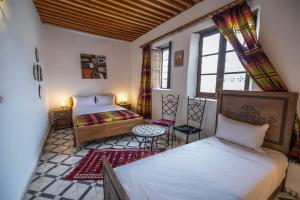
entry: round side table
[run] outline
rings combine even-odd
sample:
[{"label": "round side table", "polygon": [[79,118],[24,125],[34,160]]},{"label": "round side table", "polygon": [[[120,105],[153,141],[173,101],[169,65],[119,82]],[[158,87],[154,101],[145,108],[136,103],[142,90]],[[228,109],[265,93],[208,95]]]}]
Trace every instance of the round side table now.
[{"label": "round side table", "polygon": [[[146,147],[149,147],[152,152],[154,145],[155,142],[155,147],[157,147],[157,141],[159,137],[165,133],[165,128],[161,126],[157,125],[148,124],[144,125],[139,125],[133,128],[132,131],[136,139],[140,144],[140,145],[144,143],[144,151]],[[142,139],[137,139],[140,137]]]}]

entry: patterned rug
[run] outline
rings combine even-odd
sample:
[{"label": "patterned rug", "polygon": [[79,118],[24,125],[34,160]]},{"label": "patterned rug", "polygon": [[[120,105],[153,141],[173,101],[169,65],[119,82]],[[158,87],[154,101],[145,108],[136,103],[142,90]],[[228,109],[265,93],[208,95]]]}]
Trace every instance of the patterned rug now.
[{"label": "patterned rug", "polygon": [[165,148],[154,148],[153,151],[147,151],[149,150],[144,151],[136,149],[105,149],[101,150],[97,149],[91,149],[84,158],[82,158],[78,165],[64,178],[70,180],[103,180],[102,169],[102,156],[104,155],[108,158],[109,162],[113,168],[135,161],[155,154],[162,152],[166,150]]}]

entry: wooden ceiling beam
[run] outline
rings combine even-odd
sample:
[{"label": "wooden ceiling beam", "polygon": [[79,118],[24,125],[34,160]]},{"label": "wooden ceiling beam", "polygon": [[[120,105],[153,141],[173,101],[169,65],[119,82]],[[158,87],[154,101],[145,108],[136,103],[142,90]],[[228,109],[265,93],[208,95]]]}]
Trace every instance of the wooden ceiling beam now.
[{"label": "wooden ceiling beam", "polygon": [[59,17],[51,15],[48,15],[44,13],[41,13],[40,16],[41,18],[46,19],[54,19],[54,20],[66,22],[71,23],[85,27],[93,28],[98,30],[99,32],[100,30],[104,32],[108,31],[112,33],[116,33],[121,35],[132,36],[137,38],[138,37],[143,34],[140,33],[134,33],[126,31],[123,31],[123,30],[119,28],[120,29],[113,29],[109,27],[107,27],[99,26],[89,22],[77,21],[75,24],[74,20],[70,19],[71,18],[66,18],[62,19]]},{"label": "wooden ceiling beam", "polygon": [[132,34],[123,32],[119,30],[115,30],[107,29],[100,27],[92,25],[94,24],[86,23],[82,23],[75,20],[66,19],[62,19],[58,17],[50,16],[45,14],[41,14],[40,16],[42,19],[46,19],[55,21],[60,22],[73,24],[78,26],[82,26],[83,28],[87,28],[97,30],[98,32],[109,33],[116,35],[122,36],[137,37],[140,35],[138,34]]},{"label": "wooden ceiling beam", "polygon": [[93,12],[98,14],[99,15],[104,15],[108,17],[117,19],[118,20],[127,22],[136,24],[141,25],[141,24],[146,25],[150,27],[154,27],[155,25],[156,24],[151,24],[147,22],[145,22],[132,18],[131,18],[127,16],[123,16],[117,15],[113,13],[109,12],[104,12],[86,5],[87,4],[78,3],[77,1],[77,3],[73,0],[74,1],[62,0],[55,0],[58,2],[62,3],[68,7],[71,6],[71,7],[75,7],[86,10],[90,12]]},{"label": "wooden ceiling beam", "polygon": [[105,6],[100,6],[94,5],[96,4],[92,2],[87,0],[73,0],[74,3],[76,3],[81,6],[84,6],[95,11],[97,10],[98,11],[104,14],[116,16],[127,19],[135,21],[140,23],[144,23],[152,26],[156,26],[162,21],[153,21],[146,18],[142,18],[135,16],[134,16],[131,14],[125,13],[122,11],[117,11],[113,9],[107,8],[103,7]]},{"label": "wooden ceiling beam", "polygon": [[42,2],[46,2],[59,7],[63,7],[67,9],[69,9],[76,10],[80,12],[84,12],[88,15],[99,16],[105,17],[108,21],[113,20],[125,23],[133,24],[139,26],[147,27],[149,29],[150,27],[150,29],[154,27],[153,25],[149,25],[145,23],[133,21],[134,20],[129,20],[121,17],[117,17],[113,15],[105,15],[105,14],[94,9],[87,8],[79,5],[70,1],[64,0],[57,0],[53,1],[49,0],[45,0]]},{"label": "wooden ceiling beam", "polygon": [[164,17],[160,17],[156,15],[152,15],[147,13],[148,14],[143,14],[139,12],[132,10],[123,7],[123,8],[115,6],[110,5],[112,4],[107,4],[106,1],[98,0],[88,0],[88,2],[90,2],[94,4],[95,6],[100,7],[104,9],[109,10],[115,12],[119,12],[125,15],[127,15],[138,18],[142,20],[147,20],[157,24],[157,23],[161,23],[161,22],[166,19]]},{"label": "wooden ceiling beam", "polygon": [[100,22],[107,23],[122,27],[127,28],[137,29],[145,31],[148,31],[149,29],[150,28],[131,24],[125,22],[121,22],[117,20],[110,19],[93,13],[92,14],[78,9],[69,9],[62,7],[57,7],[56,5],[52,5],[51,3],[40,2],[36,2],[35,5],[37,8],[51,11],[52,12],[56,12],[54,11],[72,14],[74,16],[78,16],[86,18],[90,18],[92,20],[98,21]]},{"label": "wooden ceiling beam", "polygon": [[184,11],[187,7],[184,5],[172,0],[155,0],[161,3],[177,9],[181,11],[180,12]]},{"label": "wooden ceiling beam", "polygon": [[166,19],[165,21],[171,17],[172,17],[172,15],[164,13],[159,12],[155,10],[154,11],[150,9],[145,9],[135,5],[136,4],[132,4],[133,1],[128,2],[123,0],[103,0],[103,2],[106,2],[112,5],[117,6],[125,7],[130,9],[144,13],[144,14],[151,13],[151,14],[164,17]]},{"label": "wooden ceiling beam", "polygon": [[82,22],[86,22],[100,26],[115,29],[121,29],[126,32],[138,34],[140,35],[145,33],[147,31],[141,31],[138,29],[134,29],[127,27],[123,27],[119,25],[113,25],[109,23],[105,22],[100,22],[97,20],[92,19],[86,16],[85,17],[71,14],[67,12],[60,12],[57,10],[48,10],[37,6],[38,12],[41,14],[46,14],[50,16],[60,17],[62,18],[71,19],[75,19]]},{"label": "wooden ceiling beam", "polygon": [[157,22],[159,21],[160,23],[168,19],[167,17],[158,15],[157,14],[153,14],[149,12],[148,13],[144,12],[142,12],[139,10],[133,9],[129,7],[118,5],[120,4],[115,5],[110,3],[110,1],[102,0],[89,0],[96,4],[100,6],[104,6],[108,8],[117,10],[118,11],[123,11],[123,12],[138,16],[142,18],[147,18],[145,19],[152,20]]},{"label": "wooden ceiling beam", "polygon": [[187,7],[185,8],[190,8],[193,4],[189,1],[183,0],[174,0],[174,1],[183,5]]},{"label": "wooden ceiling beam", "polygon": [[181,12],[181,11],[173,7],[166,4],[164,4],[158,1],[154,0],[148,1],[150,0],[140,0],[140,4],[142,1],[142,3],[150,5],[157,8],[158,9],[160,9],[164,11],[172,13],[174,15],[176,15]]},{"label": "wooden ceiling beam", "polygon": [[133,41],[150,30],[189,8],[202,0],[121,0],[32,0],[35,5],[43,23],[53,24],[54,25],[79,31],[86,32],[106,37],[129,41]]},{"label": "wooden ceiling beam", "polygon": [[41,18],[43,23],[45,23],[59,26],[67,28],[70,28],[77,31],[87,32],[90,33],[102,36],[115,38],[118,39],[129,41],[131,41],[135,39],[134,37],[126,36],[120,36],[120,35],[107,32],[100,32],[96,29],[83,27],[80,25],[79,26],[74,24],[60,21],[48,19],[46,18]]},{"label": "wooden ceiling beam", "polygon": [[155,13],[168,16],[168,18],[170,18],[177,14],[178,13],[170,12],[169,12],[160,8],[155,7],[150,4],[148,4],[148,1],[142,2],[144,1],[135,1],[127,0],[123,0],[118,2],[126,4],[132,6],[133,6],[133,5],[138,7],[139,9],[143,9],[148,11],[155,12]]}]

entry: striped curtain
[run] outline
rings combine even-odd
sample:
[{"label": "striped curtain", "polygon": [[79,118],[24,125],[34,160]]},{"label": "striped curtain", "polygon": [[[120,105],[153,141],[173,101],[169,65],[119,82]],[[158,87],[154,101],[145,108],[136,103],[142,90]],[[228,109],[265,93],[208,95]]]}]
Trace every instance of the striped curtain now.
[{"label": "striped curtain", "polygon": [[142,68],[140,86],[138,99],[137,106],[137,113],[144,117],[146,119],[151,119],[152,111],[152,99],[151,80],[151,45],[147,45],[143,47],[143,55]]},{"label": "striped curtain", "polygon": [[[263,91],[287,92],[288,90],[277,72],[263,50],[258,40],[256,30],[256,26],[252,11],[245,1],[238,5],[224,10],[213,16],[213,20],[219,30],[226,39],[230,42],[238,56],[240,61],[249,75]],[[292,146],[290,154],[290,157],[300,160],[300,138],[299,140],[300,125],[298,117],[295,118],[294,131],[292,139]]]}]

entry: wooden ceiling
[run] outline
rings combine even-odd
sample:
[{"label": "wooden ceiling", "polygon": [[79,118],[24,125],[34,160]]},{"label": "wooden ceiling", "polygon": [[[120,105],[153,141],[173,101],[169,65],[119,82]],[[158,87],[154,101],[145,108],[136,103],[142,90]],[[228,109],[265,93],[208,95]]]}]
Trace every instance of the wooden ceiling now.
[{"label": "wooden ceiling", "polygon": [[62,27],[112,38],[128,41],[132,41],[164,22],[184,11],[203,0],[33,0],[42,22]]}]

